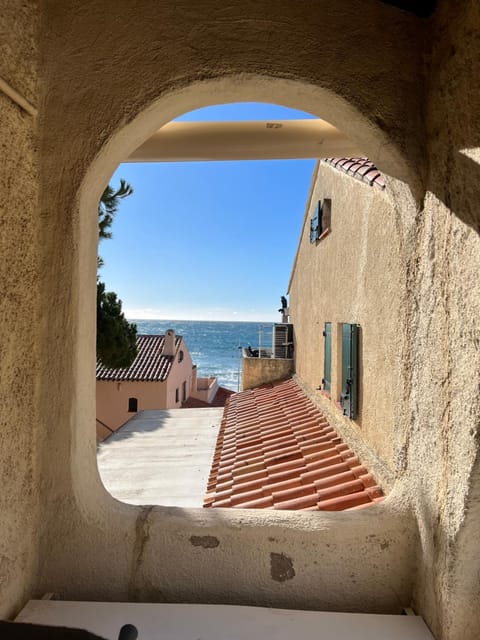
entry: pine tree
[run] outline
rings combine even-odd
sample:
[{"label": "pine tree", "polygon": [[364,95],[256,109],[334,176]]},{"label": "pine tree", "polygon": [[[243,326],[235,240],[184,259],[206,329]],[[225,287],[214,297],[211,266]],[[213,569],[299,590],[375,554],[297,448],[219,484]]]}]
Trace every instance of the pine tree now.
[{"label": "pine tree", "polygon": [[137,355],[136,341],[137,329],[136,325],[128,322],[122,311],[122,302],[114,292],[105,292],[105,283],[98,281],[97,286],[97,356],[105,366],[112,368],[121,368],[130,366]]},{"label": "pine tree", "polygon": [[[101,360],[102,364],[111,368],[121,368],[130,366],[137,355],[136,340],[137,330],[136,325],[128,322],[122,311],[122,302],[114,292],[106,292],[104,283],[98,280],[97,285],[97,358]],[[111,227],[120,204],[120,200],[132,194],[134,189],[125,181],[121,179],[120,188],[115,191],[109,184],[103,193],[98,207],[99,240],[112,238]],[[104,264],[100,255],[97,260],[98,269]]]}]

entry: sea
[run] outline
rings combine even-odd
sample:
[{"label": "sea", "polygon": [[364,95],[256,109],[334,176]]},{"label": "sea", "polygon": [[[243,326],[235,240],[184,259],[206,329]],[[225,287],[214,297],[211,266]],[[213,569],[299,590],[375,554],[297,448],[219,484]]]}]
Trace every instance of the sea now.
[{"label": "sea", "polygon": [[183,337],[191,355],[193,362],[197,367],[199,377],[216,376],[220,386],[236,391],[241,390],[241,347],[271,347],[272,339],[273,323],[249,322],[197,321],[171,320],[151,320],[133,319],[130,321],[136,324],[138,334],[164,334],[167,329],[174,329],[177,334]]}]

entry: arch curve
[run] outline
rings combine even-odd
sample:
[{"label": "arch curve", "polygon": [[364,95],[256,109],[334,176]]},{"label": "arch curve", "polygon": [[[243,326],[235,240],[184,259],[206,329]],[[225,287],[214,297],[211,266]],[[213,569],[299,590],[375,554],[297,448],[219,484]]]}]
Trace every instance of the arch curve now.
[{"label": "arch curve", "polygon": [[[77,277],[80,286],[72,288],[79,291],[78,308],[83,316],[82,331],[89,323],[88,332],[92,337],[88,340],[76,340],[77,350],[76,356],[79,413],[76,421],[85,422],[84,407],[91,405],[93,395],[80,397],[95,358],[94,347],[95,315],[90,294],[96,276],[97,226],[97,204],[104,187],[120,163],[162,126],[183,114],[201,108],[214,105],[238,102],[261,102],[278,104],[307,112],[326,120],[347,134],[365,154],[387,173],[407,182],[412,190],[418,185],[418,176],[409,160],[385,132],[344,98],[327,89],[297,80],[268,77],[255,74],[240,74],[226,77],[196,81],[160,96],[147,105],[136,117],[113,133],[92,162],[85,175],[79,191],[78,239],[79,257]],[[82,446],[75,453],[80,467],[84,462],[85,457]],[[90,420],[80,431],[88,438]],[[100,482],[95,473],[90,475],[95,483]],[[84,313],[91,306],[91,311]]]}]

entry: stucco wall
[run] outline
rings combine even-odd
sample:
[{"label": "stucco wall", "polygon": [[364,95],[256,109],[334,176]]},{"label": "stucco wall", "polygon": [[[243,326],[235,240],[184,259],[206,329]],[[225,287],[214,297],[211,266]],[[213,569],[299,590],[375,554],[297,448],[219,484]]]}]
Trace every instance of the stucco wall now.
[{"label": "stucco wall", "polygon": [[415,416],[406,447],[403,474],[415,480],[414,495],[423,552],[419,565],[419,577],[414,602],[425,614],[438,636],[456,640],[478,637],[480,626],[480,557],[478,553],[480,525],[479,501],[480,351],[480,210],[480,94],[475,79],[480,75],[480,5],[476,2],[442,2],[432,28],[432,49],[429,58],[429,78],[426,88],[426,121],[428,126],[430,167],[424,211],[417,218],[418,231],[415,236],[416,256],[409,271],[409,287],[416,292],[409,299],[409,349],[411,389],[406,408],[410,416]]},{"label": "stucco wall", "polygon": [[[475,82],[480,56],[478,3],[442,2],[433,30],[408,14],[372,0],[306,3],[300,8],[290,2],[174,3],[50,0],[42,4],[41,201],[35,207],[35,151],[30,124],[2,124],[2,191],[8,194],[8,238],[2,258],[8,269],[1,283],[2,302],[9,301],[0,343],[8,351],[1,382],[6,400],[2,433],[2,495],[9,521],[1,525],[3,610],[9,613],[32,589],[56,591],[71,598],[220,601],[307,607],[394,611],[410,600],[415,580],[415,604],[441,639],[474,638],[478,627],[478,557],[472,546],[478,527],[478,472],[472,474],[477,453],[478,403],[478,237],[468,224],[478,223],[478,164],[459,151],[478,147],[479,92]],[[163,123],[185,111],[214,102],[263,99],[310,111],[344,130],[384,172],[410,183],[416,202],[402,183],[391,184],[402,234],[401,250],[409,254],[404,301],[407,319],[399,334],[402,374],[395,414],[397,486],[384,503],[364,512],[337,514],[194,512],[171,509],[131,507],[117,503],[102,488],[95,465],[95,348],[96,208],[99,196],[118,163]],[[8,41],[15,60],[4,72],[19,68],[19,77],[35,79],[34,49],[22,46],[35,21],[34,3],[15,6],[15,16],[4,1],[1,22],[13,36]],[[296,571],[293,579],[281,583],[270,554],[288,555]],[[191,536],[214,535],[220,543],[214,550],[192,544]],[[35,532],[39,541],[40,580],[34,585]],[[416,546],[416,524],[408,515],[413,507],[422,543]],[[423,200],[422,181],[428,176],[429,195]],[[427,45],[429,37],[437,42],[430,58]]]},{"label": "stucco wall", "polygon": [[[96,380],[96,417],[114,431],[135,415],[128,411],[128,398],[138,398],[138,411],[150,409],[162,409],[179,408],[182,403],[182,386],[185,381],[187,398],[190,396],[192,373],[192,360],[183,338],[176,351],[176,355],[168,376],[165,381],[152,382],[146,381],[118,381]],[[182,362],[178,361],[180,349],[184,354]],[[176,392],[178,388],[178,403],[176,399]]]},{"label": "stucco wall", "polygon": [[[399,380],[400,349],[397,338],[405,320],[400,303],[406,265],[400,249],[400,240],[392,195],[376,187],[372,187],[322,162],[315,172],[308,206],[290,287],[290,317],[294,325],[296,373],[315,395],[320,406],[329,413],[333,421],[354,429],[369,443],[375,454],[393,470],[395,464],[393,403]],[[343,322],[360,324],[358,417],[353,421],[342,418],[342,410],[337,406],[341,391],[341,326]],[[310,220],[318,201],[331,198],[331,232],[315,244],[310,243]],[[324,374],[324,340],[323,333],[325,322],[332,322],[331,400],[318,391]]]},{"label": "stucco wall", "polygon": [[[85,597],[245,602],[307,607],[396,611],[410,599],[415,532],[404,507],[381,505],[375,516],[363,512],[331,515],[221,512],[212,516],[193,512],[120,506],[102,490],[95,467],[91,425],[94,421],[94,320],[96,201],[117,164],[163,123],[186,111],[214,102],[252,100],[279,102],[321,115],[353,136],[362,148],[418,188],[418,172],[411,169],[421,156],[422,122],[417,105],[421,87],[420,45],[421,26],[413,17],[367,1],[359,12],[357,3],[314,3],[300,11],[289,2],[250,2],[227,6],[217,2],[161,4],[148,3],[46,2],[44,67],[45,99],[43,151],[44,174],[43,209],[51,227],[62,220],[62,240],[46,234],[41,239],[45,256],[62,262],[64,269],[44,285],[50,295],[68,298],[61,318],[47,307],[52,330],[45,347],[57,362],[48,378],[62,379],[52,436],[71,464],[68,468],[46,467],[50,501],[64,505],[52,517],[42,540],[45,560],[40,588],[58,590],[68,596]],[[272,552],[289,556],[295,567],[295,578],[282,583],[271,566]],[[212,535],[220,541],[216,550],[192,546],[190,536]],[[69,549],[49,536],[49,527],[70,532]],[[66,334],[74,338],[56,349],[52,336]],[[338,78],[340,58],[352,61]],[[350,24],[355,24],[356,38],[351,39]],[[379,49],[384,68],[378,73]],[[58,165],[66,179],[58,181]]]},{"label": "stucco wall", "polygon": [[262,384],[286,378],[294,372],[294,360],[267,358],[253,358],[244,356],[242,359],[242,389],[246,390]]},{"label": "stucco wall", "polygon": [[[167,380],[166,408],[180,408],[182,401],[182,387],[183,381],[187,383],[186,388],[188,399],[192,385],[192,359],[187,346],[183,339],[176,351],[176,356]],[[182,362],[179,362],[179,353],[182,349],[184,356]],[[176,389],[178,389],[179,400],[176,402]]]},{"label": "stucco wall", "polygon": [[121,382],[97,380],[96,385],[96,417],[112,429],[116,430],[128,420],[133,417],[134,413],[128,411],[128,404],[129,398],[138,398],[138,411],[149,409],[166,409],[167,382]]},{"label": "stucco wall", "polygon": [[[38,548],[39,509],[42,504],[37,462],[39,433],[38,386],[40,363],[38,357],[37,338],[42,320],[38,284],[39,276],[37,235],[39,222],[38,198],[37,121],[0,91],[0,375],[0,488],[0,617],[11,614],[31,593],[35,583]],[[0,77],[34,106],[38,105],[37,76],[37,28],[38,16],[36,2],[13,3],[5,0],[0,2]]]}]

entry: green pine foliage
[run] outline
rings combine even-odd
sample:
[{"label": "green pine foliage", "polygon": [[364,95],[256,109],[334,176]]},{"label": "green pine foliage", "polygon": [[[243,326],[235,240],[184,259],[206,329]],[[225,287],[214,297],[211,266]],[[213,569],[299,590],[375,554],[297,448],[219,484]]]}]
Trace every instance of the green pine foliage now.
[{"label": "green pine foliage", "polygon": [[[137,354],[136,341],[137,329],[136,325],[128,322],[122,311],[122,302],[114,292],[106,292],[104,283],[98,280],[97,285],[97,358],[106,366],[112,368],[122,368],[130,366],[133,362]],[[109,185],[105,189],[98,207],[99,235],[100,240],[112,238],[112,234],[110,230],[120,204],[120,200],[132,194],[134,189],[125,181],[121,180],[119,189],[115,190]],[[104,264],[100,255],[97,260],[98,269]]]},{"label": "green pine foliage", "polygon": [[105,366],[112,368],[123,368],[131,365],[137,354],[136,342],[137,328],[135,324],[128,322],[122,311],[122,302],[114,292],[105,292],[105,283],[98,281],[97,286],[97,356]]},{"label": "green pine foliage", "polygon": [[100,200],[98,209],[99,229],[99,239],[108,239],[112,238],[112,234],[110,230],[119,207],[121,200],[129,196],[133,193],[133,189],[125,180],[121,179],[119,188],[115,191],[109,184],[105,189]]}]

